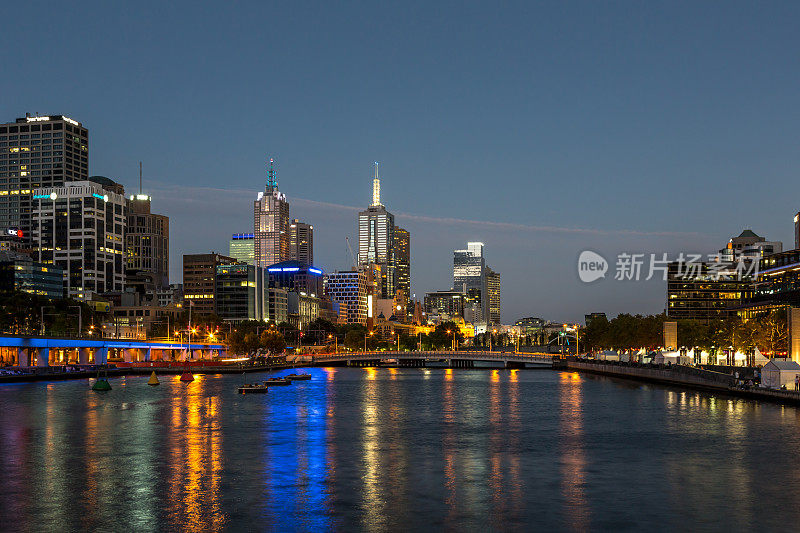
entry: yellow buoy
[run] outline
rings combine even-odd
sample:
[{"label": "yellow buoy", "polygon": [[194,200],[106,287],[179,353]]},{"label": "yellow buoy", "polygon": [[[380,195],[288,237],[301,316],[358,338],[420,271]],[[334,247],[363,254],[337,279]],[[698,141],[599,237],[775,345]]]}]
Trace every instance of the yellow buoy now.
[{"label": "yellow buoy", "polygon": [[147,383],[148,385],[152,386],[156,386],[160,384],[160,383],[155,372],[156,371],[153,371]]}]

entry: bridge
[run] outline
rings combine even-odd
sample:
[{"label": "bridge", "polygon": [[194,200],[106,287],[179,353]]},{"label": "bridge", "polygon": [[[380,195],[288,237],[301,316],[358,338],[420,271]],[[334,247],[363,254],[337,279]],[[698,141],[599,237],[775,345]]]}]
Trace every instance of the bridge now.
[{"label": "bridge", "polygon": [[399,366],[412,367],[469,368],[547,368],[552,367],[553,355],[538,353],[472,351],[369,351],[365,352],[344,352],[329,354],[315,354],[310,357],[313,365],[366,366],[375,366],[386,365],[395,363]]},{"label": "bridge", "polygon": [[46,367],[52,365],[77,364],[106,364],[110,361],[129,362],[162,361],[188,361],[218,357],[225,357],[227,348],[224,344],[164,342],[113,339],[84,339],[32,336],[18,336],[0,335],[0,363],[27,367],[31,366]]}]

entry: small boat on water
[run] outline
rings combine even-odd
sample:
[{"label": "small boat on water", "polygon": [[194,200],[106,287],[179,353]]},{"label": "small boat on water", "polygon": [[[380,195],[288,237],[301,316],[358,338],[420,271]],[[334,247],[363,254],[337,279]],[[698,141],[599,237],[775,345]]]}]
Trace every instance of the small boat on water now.
[{"label": "small boat on water", "polygon": [[268,379],[263,382],[265,386],[286,386],[291,384],[291,381],[289,379],[274,377]]},{"label": "small boat on water", "polygon": [[256,383],[254,384],[246,384],[241,386],[237,389],[239,394],[256,393],[268,393],[268,387],[264,384],[260,384]]},{"label": "small boat on water", "polygon": [[290,374],[285,376],[285,379],[292,381],[301,380],[310,380],[312,375],[308,374],[299,374],[293,373],[295,374]]}]

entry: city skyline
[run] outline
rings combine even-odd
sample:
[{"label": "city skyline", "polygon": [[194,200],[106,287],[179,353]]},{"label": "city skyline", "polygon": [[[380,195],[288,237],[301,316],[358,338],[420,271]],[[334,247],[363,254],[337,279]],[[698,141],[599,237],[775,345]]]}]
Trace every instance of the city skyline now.
[{"label": "city skyline", "polygon": [[[619,252],[713,252],[746,227],[788,249],[793,241],[797,159],[793,97],[798,75],[791,66],[797,6],[787,3],[720,11],[708,6],[515,6],[500,12],[429,7],[412,13],[378,5],[365,10],[322,8],[316,16],[301,20],[289,9],[242,8],[209,27],[202,21],[213,13],[199,9],[184,21],[180,4],[164,8],[157,17],[106,6],[78,15],[60,7],[10,6],[8,16],[52,25],[54,31],[19,51],[0,86],[6,97],[0,108],[4,122],[28,113],[64,113],[91,130],[89,175],[106,175],[137,191],[138,160],[144,161],[144,193],[153,196],[153,211],[171,216],[171,278],[176,281],[182,253],[227,252],[230,235],[251,227],[242,208],[263,185],[263,160],[268,153],[281,165],[282,188],[292,204],[293,216],[315,225],[315,259],[324,269],[348,268],[344,234],[355,240],[354,214],[370,203],[369,163],[382,161],[382,194],[399,224],[413,233],[412,290],[416,297],[447,286],[451,250],[473,239],[485,242],[505,287],[514,287],[518,298],[503,298],[503,323],[530,315],[574,322],[590,311],[655,313],[664,309],[664,282],[581,284],[574,266],[580,251],[590,248],[611,259]],[[84,33],[91,53],[79,59],[59,50],[68,29]],[[748,199],[764,183],[771,209],[752,209]],[[0,37],[8,47],[23,40],[25,29],[16,26]],[[63,71],[65,88],[53,92],[45,73]],[[195,27],[208,27],[200,51],[186,43],[198,43]],[[265,34],[256,20],[282,20]],[[392,28],[367,24],[370,19],[393,19]],[[233,124],[237,137],[218,135]],[[413,43],[404,38],[412,26],[418,38]],[[127,28],[112,36],[101,27]],[[200,82],[187,87],[187,76]]]}]

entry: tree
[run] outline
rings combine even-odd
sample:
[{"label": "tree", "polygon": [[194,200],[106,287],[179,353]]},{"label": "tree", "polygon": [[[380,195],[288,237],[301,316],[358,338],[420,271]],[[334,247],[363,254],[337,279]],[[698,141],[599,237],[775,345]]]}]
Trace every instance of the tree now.
[{"label": "tree", "polygon": [[274,355],[282,352],[286,346],[286,343],[283,334],[272,328],[270,328],[262,332],[260,339],[261,347],[268,351],[270,354]]}]

